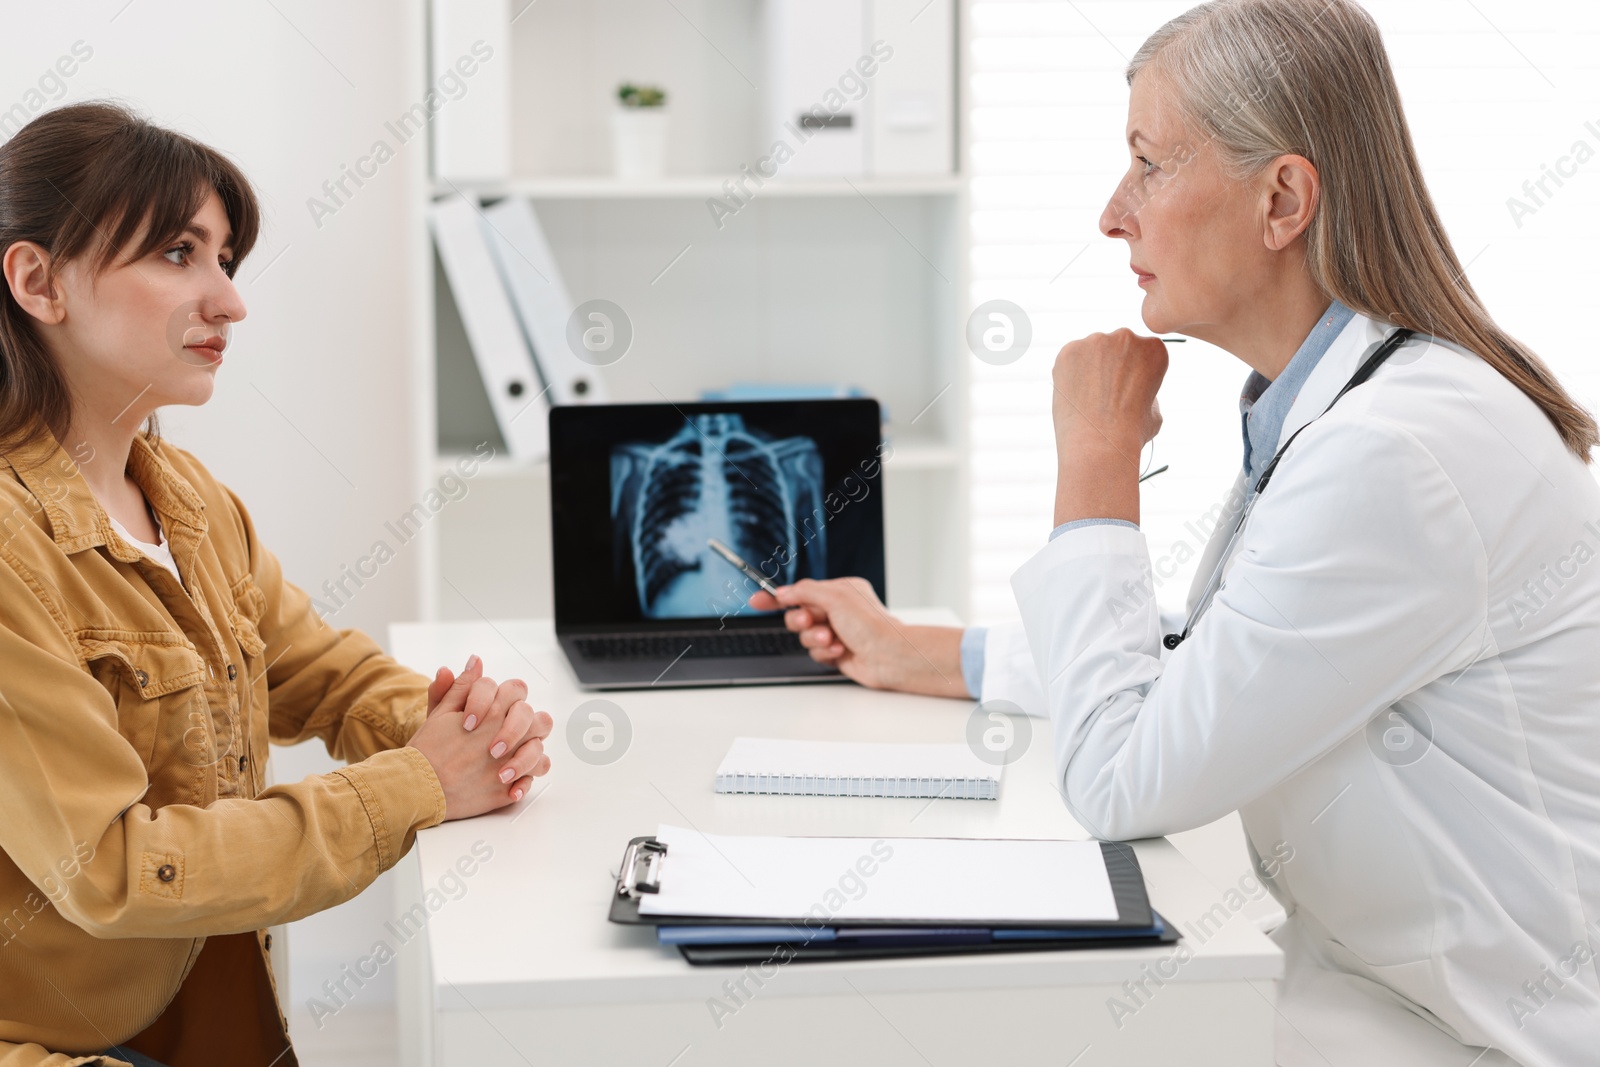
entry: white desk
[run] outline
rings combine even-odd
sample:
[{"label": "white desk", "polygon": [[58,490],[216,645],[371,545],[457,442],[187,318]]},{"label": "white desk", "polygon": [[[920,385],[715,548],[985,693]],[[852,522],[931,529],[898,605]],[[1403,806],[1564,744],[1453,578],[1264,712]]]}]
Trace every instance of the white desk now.
[{"label": "white desk", "polygon": [[[742,976],[737,968],[691,967],[646,930],[618,927],[605,918],[626,841],[668,822],[711,833],[1084,838],[1051,785],[1050,724],[1038,719],[1024,758],[1006,768],[999,802],[717,795],[712,788],[715,768],[735,735],[868,740],[961,740],[971,703],[875,692],[849,684],[589,693],[578,690],[547,621],[395,625],[390,633],[396,658],[428,674],[479,653],[489,677],[527,679],[535,706],[553,714],[552,771],[517,808],[424,831],[401,873],[401,911],[425,899],[426,888],[457,889],[449,870],[479,842],[494,851],[397,954],[402,1040],[409,1062],[427,1067],[493,1064],[771,1065],[866,1064],[883,1067],[971,1064],[1270,1066],[1280,950],[1239,913],[1201,940],[1186,924],[1228,912],[1223,888],[1208,881],[1163,838],[1135,844],[1155,908],[1183,930],[1192,958],[1178,964],[1172,947],[786,965],[734,1002],[724,984]],[[633,728],[627,753],[609,765],[591,765],[574,756],[563,733],[573,709],[596,696],[621,706]],[[739,1007],[716,1021],[710,997]],[[1130,998],[1123,983],[1143,980],[1147,992]]]}]

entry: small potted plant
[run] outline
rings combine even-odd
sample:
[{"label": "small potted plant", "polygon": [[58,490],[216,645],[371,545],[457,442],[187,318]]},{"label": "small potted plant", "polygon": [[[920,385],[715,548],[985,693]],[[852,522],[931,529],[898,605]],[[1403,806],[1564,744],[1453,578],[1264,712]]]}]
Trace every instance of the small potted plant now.
[{"label": "small potted plant", "polygon": [[612,116],[614,170],[618,178],[651,178],[663,175],[665,168],[667,118],[665,91],[659,87],[624,83],[617,90],[619,106]]}]

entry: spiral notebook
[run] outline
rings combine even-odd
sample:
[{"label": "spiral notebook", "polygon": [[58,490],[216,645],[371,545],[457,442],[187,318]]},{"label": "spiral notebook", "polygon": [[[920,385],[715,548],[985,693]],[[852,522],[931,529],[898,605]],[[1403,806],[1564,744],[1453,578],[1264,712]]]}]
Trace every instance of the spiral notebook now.
[{"label": "spiral notebook", "polygon": [[736,738],[717,771],[716,792],[731,793],[994,800],[999,796],[999,768],[982,760],[965,744],[893,743]]}]

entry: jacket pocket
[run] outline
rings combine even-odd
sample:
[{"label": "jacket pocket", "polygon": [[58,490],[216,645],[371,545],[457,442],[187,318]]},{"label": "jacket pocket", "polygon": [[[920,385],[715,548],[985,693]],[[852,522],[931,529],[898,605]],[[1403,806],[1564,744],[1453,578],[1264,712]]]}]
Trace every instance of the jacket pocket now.
[{"label": "jacket pocket", "polygon": [[115,630],[84,630],[75,635],[79,654],[90,674],[105,687],[116,706],[118,730],[138,754],[148,770],[154,766],[162,730],[169,730],[170,716],[163,711],[191,701],[195,694],[186,691],[199,687],[205,678],[202,659],[181,634],[170,632],[135,632]]},{"label": "jacket pocket", "polygon": [[264,654],[265,642],[260,634],[259,624],[265,613],[266,605],[265,596],[248,573],[230,583],[231,600],[230,625],[241,649],[248,658],[255,659]]},{"label": "jacket pocket", "polygon": [[[251,732],[250,724],[264,718],[267,707],[266,644],[258,626],[265,614],[267,600],[252,577],[247,573],[230,582],[229,626],[240,653],[238,663],[229,666],[230,679],[238,696],[240,730]],[[232,755],[236,758],[245,754],[250,746],[245,737],[241,736]],[[256,739],[264,744],[265,738]]]}]

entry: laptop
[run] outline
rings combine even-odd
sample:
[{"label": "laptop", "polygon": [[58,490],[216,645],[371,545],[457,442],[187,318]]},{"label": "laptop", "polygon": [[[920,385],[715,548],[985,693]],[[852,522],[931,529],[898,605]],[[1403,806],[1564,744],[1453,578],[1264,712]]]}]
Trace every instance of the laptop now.
[{"label": "laptop", "polygon": [[780,587],[803,578],[862,577],[885,599],[880,409],[871,398],[558,406],[549,415],[554,608],[557,636],[581,687],[590,689],[844,681],[835,667],[817,663],[784,626],[781,611],[757,612],[747,602],[760,586],[710,546],[715,539]]}]

